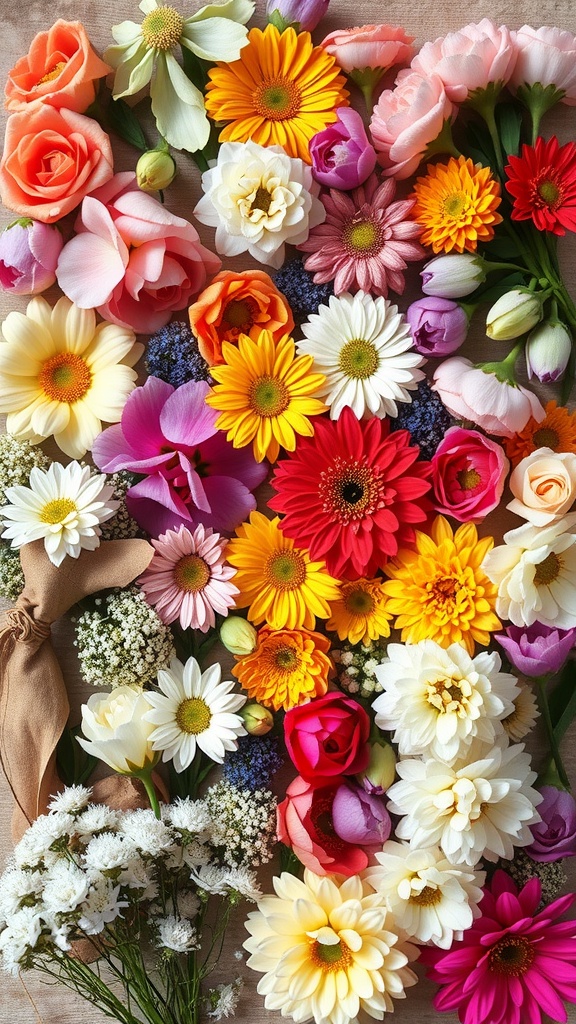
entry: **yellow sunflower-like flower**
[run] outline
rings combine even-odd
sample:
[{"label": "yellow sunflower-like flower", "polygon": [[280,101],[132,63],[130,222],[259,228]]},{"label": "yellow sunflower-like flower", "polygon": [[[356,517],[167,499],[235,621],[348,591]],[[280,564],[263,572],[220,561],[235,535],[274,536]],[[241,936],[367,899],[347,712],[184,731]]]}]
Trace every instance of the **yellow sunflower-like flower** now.
[{"label": "yellow sunflower-like flower", "polygon": [[362,643],[366,645],[381,637],[388,637],[390,633],[390,621],[392,617],[387,607],[387,599],[382,579],[359,578],[353,581],[345,581],[340,584],[340,594],[337,601],[331,602],[330,609],[331,614],[326,626],[327,630],[336,631],[340,640],[347,640],[352,644]]},{"label": "yellow sunflower-like flower", "polygon": [[248,655],[240,657],[232,671],[250,698],[276,711],[282,708],[288,710],[303,702],[325,694],[328,687],[328,680],[333,671],[333,666],[328,654],[330,642],[325,636],[316,632],[286,629],[275,630],[267,625],[259,630],[257,648]]},{"label": "yellow sunflower-like flower", "polygon": [[314,47],[309,32],[296,33],[292,27],[281,33],[270,23],[264,30],[253,28],[248,35],[248,44],[242,51],[239,59],[229,63],[219,63],[210,70],[205,103],[208,115],[218,122],[230,122],[220,134],[219,141],[245,142],[250,139],[262,146],[281,145],[289,155],[310,163],[309,142],[312,137],[336,120],[336,107],[349,103],[344,77],[334,58],[321,47]]},{"label": "yellow sunflower-like flower", "polygon": [[211,367],[211,373],[217,383],[206,399],[207,404],[221,412],[216,424],[217,428],[227,431],[227,438],[237,449],[253,443],[254,456],[259,463],[267,456],[271,462],[277,461],[280,447],[292,452],[296,445],[296,435],[312,436],[313,428],[308,418],[326,411],[327,406],[318,399],[311,397],[325,382],[324,374],[310,373],[314,360],[313,356],[296,356],[294,342],[287,335],[276,342],[270,331],[262,331],[256,340],[241,334],[237,346],[224,341],[222,351],[225,364]]},{"label": "yellow sunflower-like flower", "polygon": [[248,619],[257,624],[265,622],[274,629],[314,629],[316,617],[326,619],[330,612],[329,602],[338,596],[337,581],[327,574],[324,561],[311,562],[307,551],[294,546],[294,542],[283,534],[279,527],[280,518],[269,519],[260,512],[251,512],[250,520],[237,528],[237,536],[230,541],[226,555],[228,562],[238,570],[233,580],[241,592],[236,599],[236,607],[248,607]]},{"label": "yellow sunflower-like flower", "polygon": [[384,583],[383,589],[388,598],[387,610],[397,616],[394,627],[402,630],[401,641],[414,644],[429,638],[445,648],[456,642],[462,644],[471,656],[474,652],[475,642],[487,647],[491,633],[501,627],[494,610],[498,589],[481,569],[481,562],[494,545],[493,537],[479,538],[474,524],[463,524],[454,533],[445,517],[437,516],[432,526],[430,536],[416,530],[416,550],[401,549],[384,569],[391,579]]},{"label": "yellow sunflower-like flower", "polygon": [[474,165],[471,159],[461,156],[457,159],[452,158],[445,164],[427,165],[427,176],[418,178],[412,197],[416,200],[410,216],[423,228],[420,238],[422,244],[431,246],[434,252],[475,252],[478,244],[490,241],[494,235],[494,227],[502,221],[502,216],[496,212],[501,202],[499,183],[492,177],[490,168]]}]

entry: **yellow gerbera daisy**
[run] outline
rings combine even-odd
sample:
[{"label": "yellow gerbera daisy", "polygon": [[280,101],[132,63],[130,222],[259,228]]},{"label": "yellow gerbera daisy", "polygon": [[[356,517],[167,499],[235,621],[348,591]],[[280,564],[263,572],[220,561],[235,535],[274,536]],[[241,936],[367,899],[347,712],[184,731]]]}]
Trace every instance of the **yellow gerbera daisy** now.
[{"label": "yellow gerbera daisy", "polygon": [[471,159],[461,156],[457,159],[452,158],[445,164],[427,165],[427,176],[418,178],[412,197],[416,200],[410,216],[423,228],[420,238],[422,244],[431,246],[434,252],[475,252],[478,244],[490,241],[494,235],[494,226],[502,222],[502,216],[496,211],[501,202],[499,184],[492,176],[490,168],[474,165]]},{"label": "yellow gerbera daisy", "polygon": [[296,33],[292,27],[281,33],[270,23],[264,30],[253,28],[248,35],[248,44],[241,52],[240,58],[230,63],[219,63],[210,70],[205,102],[208,115],[218,122],[230,122],[220,134],[219,141],[245,142],[250,139],[263,146],[281,145],[289,155],[310,163],[309,140],[336,119],[336,107],[348,103],[348,93],[344,87],[345,79],[335,61],[322,47],[314,47],[309,32]]},{"label": "yellow gerbera daisy", "polygon": [[340,640],[347,640],[352,644],[362,643],[366,645],[381,637],[388,637],[390,633],[390,621],[392,616],[387,609],[387,599],[384,589],[384,581],[378,578],[372,579],[360,578],[353,581],[345,581],[340,584],[340,594],[337,601],[331,602],[330,609],[331,615],[326,627],[329,630],[336,631]]},{"label": "yellow gerbera daisy", "polygon": [[249,606],[248,618],[256,624],[265,622],[274,629],[314,629],[316,617],[326,619],[330,612],[329,602],[338,596],[337,582],[325,570],[325,562],[311,562],[307,551],[294,547],[294,542],[283,534],[279,527],[279,517],[270,520],[260,512],[251,512],[250,521],[236,528],[237,537],[229,542],[226,558],[238,570],[233,580],[240,591],[235,603],[238,608]]},{"label": "yellow gerbera daisy", "polygon": [[222,412],[216,423],[217,428],[228,432],[226,437],[237,448],[253,443],[254,456],[258,462],[267,457],[273,462],[278,458],[280,447],[292,452],[296,444],[296,434],[312,437],[313,427],[307,417],[325,412],[328,407],[318,399],[309,397],[325,384],[325,375],[309,372],[314,362],[313,356],[296,356],[294,342],[287,335],[276,342],[270,331],[262,331],[255,341],[246,335],[240,335],[237,346],[224,341],[221,352],[226,363],[211,368],[212,377],[218,382],[206,400],[207,404]]},{"label": "yellow gerbera daisy", "polygon": [[286,711],[301,703],[327,693],[328,680],[334,669],[328,654],[330,642],[325,636],[316,632],[286,629],[276,630],[264,625],[259,631],[257,646],[253,652],[237,659],[237,664],[232,671],[250,698],[276,711],[283,707]]},{"label": "yellow gerbera daisy", "polygon": [[463,524],[454,533],[445,517],[437,516],[431,528],[431,536],[416,530],[416,550],[401,549],[384,570],[391,579],[383,584],[383,589],[388,597],[387,610],[397,616],[394,627],[402,630],[401,641],[414,644],[430,638],[444,648],[460,642],[472,656],[476,642],[486,647],[490,641],[490,633],[500,628],[501,624],[493,611],[497,597],[497,588],[481,569],[481,563],[494,544],[493,537],[479,538],[474,524]]}]

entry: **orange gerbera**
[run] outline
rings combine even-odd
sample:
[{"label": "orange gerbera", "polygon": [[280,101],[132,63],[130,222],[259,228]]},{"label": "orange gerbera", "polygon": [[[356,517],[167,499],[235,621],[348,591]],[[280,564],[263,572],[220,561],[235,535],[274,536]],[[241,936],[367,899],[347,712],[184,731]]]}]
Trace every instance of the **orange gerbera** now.
[{"label": "orange gerbera", "polygon": [[496,211],[501,202],[499,183],[493,178],[490,169],[474,163],[461,155],[458,159],[452,158],[445,164],[427,165],[427,176],[418,178],[412,197],[416,200],[410,216],[423,228],[420,240],[423,245],[431,246],[434,252],[475,252],[478,244],[490,241],[494,235],[494,227],[504,219]]},{"label": "orange gerbera", "polygon": [[331,616],[325,627],[329,630],[336,631],[340,640],[347,640],[352,644],[362,643],[366,645],[381,637],[388,637],[390,633],[390,621],[392,616],[387,609],[387,599],[384,589],[384,581],[379,578],[370,579],[360,578],[353,581],[343,581],[340,585],[340,598],[330,604]]},{"label": "orange gerbera", "polygon": [[232,671],[250,698],[277,711],[282,707],[286,710],[326,693],[330,676],[335,672],[328,654],[330,643],[326,637],[316,632],[285,629],[275,630],[266,625],[260,629],[256,648],[251,654],[237,658],[237,663]]},{"label": "orange gerbera", "polygon": [[558,452],[576,453],[576,412],[570,412],[563,406],[558,406],[556,400],[550,400],[545,407],[545,418],[539,422],[532,417],[522,430],[510,438],[502,439],[508,457],[513,466],[539,448],[546,447]]},{"label": "orange gerbera", "polygon": [[229,63],[220,62],[210,70],[205,102],[208,115],[218,122],[230,122],[220,134],[219,141],[245,142],[249,139],[262,146],[281,145],[290,156],[310,163],[309,142],[312,137],[337,119],[336,108],[349,102],[344,77],[334,58],[321,47],[314,47],[309,32],[296,33],[291,27],[281,34],[274,25],[268,24],[263,31],[255,27],[248,33],[248,44],[243,48],[239,59]]}]

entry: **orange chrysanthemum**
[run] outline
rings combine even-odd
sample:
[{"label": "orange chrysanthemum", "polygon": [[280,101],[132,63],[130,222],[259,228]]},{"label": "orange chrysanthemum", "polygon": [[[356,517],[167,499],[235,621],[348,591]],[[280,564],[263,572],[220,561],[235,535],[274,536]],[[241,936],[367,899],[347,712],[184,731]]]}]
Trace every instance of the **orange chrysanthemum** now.
[{"label": "orange chrysanthemum", "polygon": [[281,145],[290,156],[310,163],[309,142],[312,137],[336,120],[336,107],[349,103],[344,77],[334,58],[321,47],[314,47],[309,32],[296,33],[292,27],[280,34],[276,27],[270,24],[263,30],[254,27],[248,34],[248,44],[243,48],[239,59],[230,63],[219,63],[210,70],[205,103],[208,115],[218,122],[230,122],[220,134],[219,141],[245,142],[249,139],[262,146]]},{"label": "orange chrysanthemum", "polygon": [[545,407],[545,418],[539,422],[532,417],[522,430],[510,438],[503,439],[504,446],[508,457],[514,467],[523,459],[539,448],[546,447],[556,452],[566,452],[576,454],[576,412],[571,412],[563,406],[558,406],[556,400],[550,400]]},{"label": "orange chrysanthemum", "polygon": [[237,663],[232,671],[250,698],[276,711],[282,708],[287,710],[327,692],[329,678],[335,672],[328,654],[330,643],[326,637],[316,632],[285,629],[275,630],[266,625],[260,629],[256,648],[251,654],[237,658]]},{"label": "orange chrysanthemum", "polygon": [[434,252],[475,252],[478,244],[490,241],[494,235],[494,226],[502,222],[502,216],[496,212],[501,202],[499,184],[492,176],[490,168],[474,165],[471,159],[461,156],[457,159],[451,157],[447,164],[427,165],[427,176],[418,178],[412,197],[416,200],[411,215],[422,227],[421,241],[423,245],[431,246]]},{"label": "orange chrysanthemum", "polygon": [[381,637],[388,637],[390,633],[390,622],[392,615],[387,609],[387,599],[384,590],[384,581],[378,578],[372,579],[360,578],[353,581],[345,581],[340,584],[340,595],[337,601],[331,602],[330,608],[331,616],[325,628],[337,632],[339,640],[347,640],[352,644],[362,643],[366,645]]},{"label": "orange chrysanthemum", "polygon": [[476,642],[484,646],[489,645],[491,633],[500,628],[500,622],[494,612],[498,589],[481,569],[482,560],[495,544],[492,537],[478,538],[476,527],[469,523],[461,525],[454,534],[445,517],[439,516],[433,522],[430,535],[416,531],[416,550],[401,549],[396,557],[386,565],[385,572],[391,579],[384,583],[383,589],[388,598],[387,609],[397,617],[393,627],[402,630],[401,639],[408,644],[430,639],[444,648],[459,642],[472,656]]}]

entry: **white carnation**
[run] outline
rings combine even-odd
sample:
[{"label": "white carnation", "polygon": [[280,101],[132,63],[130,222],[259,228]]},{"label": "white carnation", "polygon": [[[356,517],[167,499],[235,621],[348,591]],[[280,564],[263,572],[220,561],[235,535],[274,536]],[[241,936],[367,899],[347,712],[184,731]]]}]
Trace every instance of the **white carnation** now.
[{"label": "white carnation", "polygon": [[173,833],[163,821],[157,819],[152,809],[138,809],[129,812],[122,816],[117,831],[130,839],[141,853],[153,857],[158,857],[172,845],[174,841]]}]

